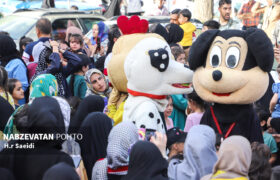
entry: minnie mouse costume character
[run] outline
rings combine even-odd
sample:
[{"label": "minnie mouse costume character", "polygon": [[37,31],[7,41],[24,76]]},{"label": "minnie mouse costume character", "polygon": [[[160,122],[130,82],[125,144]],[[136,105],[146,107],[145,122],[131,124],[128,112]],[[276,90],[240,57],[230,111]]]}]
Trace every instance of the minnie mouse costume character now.
[{"label": "minnie mouse costume character", "polygon": [[[174,60],[169,46],[165,40],[159,35],[151,33],[145,34],[148,29],[148,23],[146,20],[142,20],[137,16],[133,16],[129,19],[125,16],[118,17],[118,25],[123,34],[115,43],[112,53],[112,58],[108,66],[108,72],[112,85],[121,92],[128,92],[129,95],[124,105],[123,121],[131,121],[139,128],[145,128],[146,130],[157,131],[165,133],[165,123],[162,119],[159,112],[163,112],[167,105],[166,95],[173,94],[186,94],[191,93],[193,89],[190,86],[192,79],[193,72]],[[123,86],[123,82],[127,82],[126,86]]]},{"label": "minnie mouse costume character", "polygon": [[209,30],[200,35],[191,48],[188,60],[191,69],[194,70],[193,84],[196,91],[201,98],[208,102],[214,103],[204,114],[200,124],[205,124],[210,126],[225,139],[231,135],[241,135],[245,137],[251,142],[257,141],[262,143],[263,140],[260,123],[251,104],[262,97],[266,91],[269,83],[269,73],[273,64],[273,47],[268,37],[262,30],[256,29],[250,29],[246,31],[232,30],[218,31],[220,30]]}]

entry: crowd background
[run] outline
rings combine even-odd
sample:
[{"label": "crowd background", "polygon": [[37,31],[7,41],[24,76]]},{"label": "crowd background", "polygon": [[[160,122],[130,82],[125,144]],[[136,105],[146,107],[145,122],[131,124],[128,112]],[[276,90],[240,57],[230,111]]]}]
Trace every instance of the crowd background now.
[{"label": "crowd background", "polygon": [[[51,38],[52,28],[51,22],[47,19],[41,17],[36,24],[36,33],[39,39],[35,41],[27,37],[20,38],[19,51],[8,32],[0,32],[0,58],[1,62],[0,71],[0,126],[1,136],[22,133],[51,133],[55,134],[64,133],[79,133],[83,135],[83,140],[69,139],[65,141],[58,139],[51,141],[38,140],[8,141],[1,140],[0,165],[0,178],[13,179],[43,180],[54,179],[161,179],[255,179],[263,180],[270,179],[274,180],[280,178],[280,157],[279,153],[280,131],[280,105],[279,101],[280,83],[274,83],[271,89],[269,101],[266,105],[255,109],[262,129],[264,143],[255,142],[251,143],[245,138],[241,136],[231,136],[224,140],[209,127],[204,125],[199,125],[204,112],[210,106],[199,97],[195,91],[187,95],[183,94],[167,96],[168,104],[163,114],[166,126],[166,134],[157,133],[150,134],[144,129],[137,129],[133,123],[122,122],[123,107],[128,94],[117,92],[109,81],[107,67],[112,55],[114,44],[122,34],[117,25],[108,28],[102,20],[92,25],[92,38],[85,37],[81,30],[70,23],[63,40]],[[149,27],[149,33],[156,33],[162,36],[169,45],[176,61],[188,67],[188,55],[193,42],[197,38],[195,34],[196,26],[190,22],[192,15],[191,11],[185,8],[168,10],[164,0],[156,0],[151,12],[142,12],[141,0],[127,0],[126,2],[116,1],[109,6],[107,13],[134,15],[164,15],[170,16],[170,24],[165,26],[158,23]],[[280,63],[279,35],[280,23],[280,5],[278,1],[267,0],[267,7],[253,0],[242,6],[238,12],[232,8],[232,2],[228,0],[220,0],[218,9],[220,15],[203,23],[202,33],[211,29],[233,29],[244,30],[252,28],[261,28],[266,32],[274,47],[275,64]],[[15,145],[24,145],[32,142],[36,146],[32,149],[25,149],[7,148],[7,144],[11,147]],[[275,71],[280,75],[280,65]],[[273,81],[280,81],[276,75]],[[231,16],[235,11],[236,17]]]}]

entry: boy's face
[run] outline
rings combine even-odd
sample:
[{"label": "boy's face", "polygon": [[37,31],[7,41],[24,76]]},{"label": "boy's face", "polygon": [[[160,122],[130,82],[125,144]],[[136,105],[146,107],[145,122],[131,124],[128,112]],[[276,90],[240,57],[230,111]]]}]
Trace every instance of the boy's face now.
[{"label": "boy's face", "polygon": [[179,16],[178,22],[179,20],[179,24],[183,24],[189,21],[187,17],[184,17],[181,13]]}]

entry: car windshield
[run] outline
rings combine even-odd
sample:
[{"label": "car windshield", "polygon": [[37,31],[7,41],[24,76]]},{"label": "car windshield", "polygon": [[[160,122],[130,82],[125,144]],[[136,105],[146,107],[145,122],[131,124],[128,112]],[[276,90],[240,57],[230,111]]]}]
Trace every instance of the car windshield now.
[{"label": "car windshield", "polygon": [[0,30],[8,32],[13,39],[16,40],[20,39],[23,36],[34,26],[37,20],[38,19],[25,17],[16,16],[10,15],[12,16],[7,16],[3,18],[0,19]]}]

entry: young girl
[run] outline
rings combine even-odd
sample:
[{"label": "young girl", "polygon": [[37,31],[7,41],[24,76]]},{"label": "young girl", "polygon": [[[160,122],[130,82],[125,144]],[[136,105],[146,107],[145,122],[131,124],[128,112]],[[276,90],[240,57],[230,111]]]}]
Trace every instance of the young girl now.
[{"label": "young girl", "polygon": [[170,118],[168,117],[172,114],[173,108],[173,102],[171,97],[169,96],[167,96],[168,104],[164,112],[164,116],[166,124],[167,130],[170,129],[174,127],[173,122],[174,121]]},{"label": "young girl", "polygon": [[185,64],[187,63],[186,60],[185,52],[184,51],[181,47],[177,46],[175,46],[171,48],[171,51],[176,61],[180,63]]},{"label": "young girl", "polygon": [[188,132],[191,128],[193,126],[200,124],[201,119],[205,110],[204,105],[204,101],[198,96],[196,92],[192,92],[192,93],[188,95],[188,104],[191,111],[191,113],[187,116],[186,123],[184,130],[186,132]]},{"label": "young girl", "polygon": [[9,79],[8,82],[8,88],[9,92],[12,96],[13,100],[14,100],[15,108],[16,109],[20,106],[18,102],[19,100],[24,98],[24,92],[22,88],[22,85],[20,81],[16,79]]},{"label": "young girl", "polygon": [[70,51],[74,53],[82,53],[86,54],[86,52],[84,52],[83,47],[83,37],[79,34],[71,34],[69,37],[69,41]]},{"label": "young girl", "polygon": [[15,108],[14,101],[12,97],[8,91],[8,76],[7,72],[4,67],[0,66],[0,96],[1,96],[9,102],[13,108]]},{"label": "young girl", "polygon": [[77,54],[81,60],[80,66],[76,68],[77,70],[71,75],[67,78],[67,82],[71,92],[72,96],[75,96],[81,98],[79,99],[84,99],[87,89],[86,80],[85,82],[84,76],[86,72],[87,72],[89,68],[90,60],[86,55],[82,54]]}]

